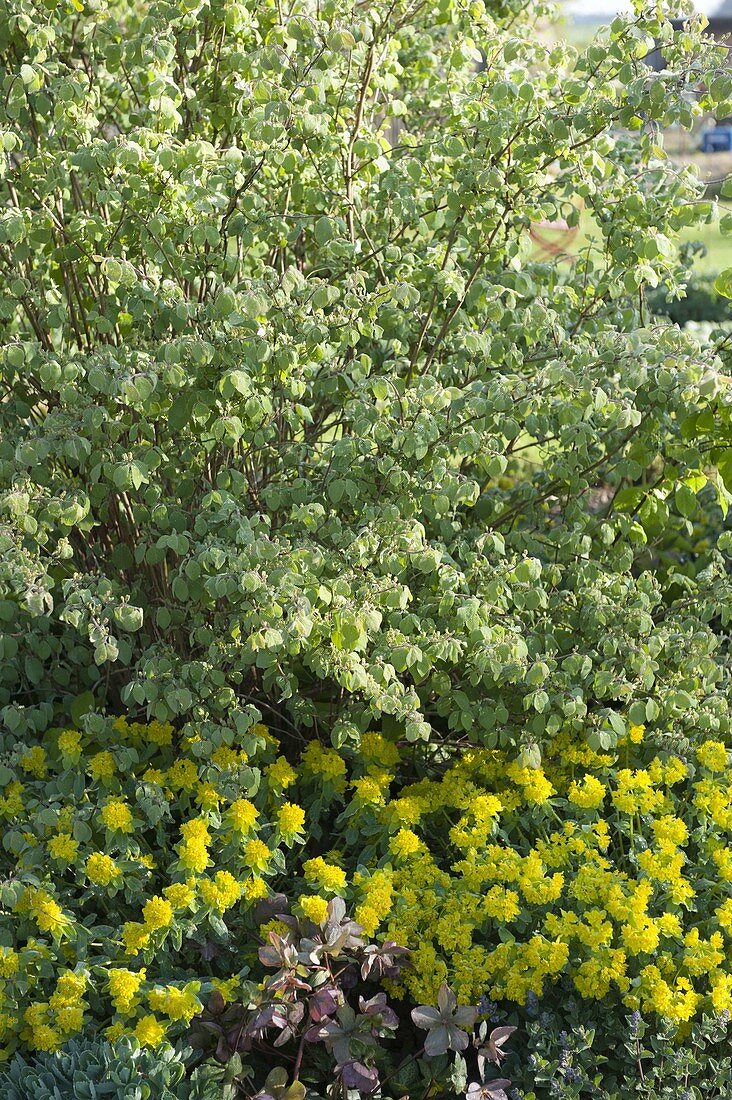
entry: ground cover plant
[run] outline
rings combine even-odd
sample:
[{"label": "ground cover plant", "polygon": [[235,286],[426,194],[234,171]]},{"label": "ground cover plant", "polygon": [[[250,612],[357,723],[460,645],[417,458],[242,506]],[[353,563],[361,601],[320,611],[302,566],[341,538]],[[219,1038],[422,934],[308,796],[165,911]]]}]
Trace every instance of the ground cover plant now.
[{"label": "ground cover plant", "polygon": [[[540,38],[541,6],[444,0],[152,2],[0,0],[0,387],[0,1023],[7,1095],[131,1096],[320,1098],[574,1096],[670,1098],[680,1079],[696,1100],[730,1095],[727,1019],[732,1005],[732,823],[728,637],[731,461],[728,342],[723,330],[704,341],[654,312],[651,290],[671,301],[685,293],[691,260],[678,235],[718,216],[694,172],[666,159],[659,130],[730,106],[727,51],[705,38],[700,18],[676,30],[662,7],[619,18],[584,51]],[[530,226],[577,215],[579,199],[603,241],[572,264],[536,262]],[[659,42],[668,67],[654,72],[643,60]]]}]

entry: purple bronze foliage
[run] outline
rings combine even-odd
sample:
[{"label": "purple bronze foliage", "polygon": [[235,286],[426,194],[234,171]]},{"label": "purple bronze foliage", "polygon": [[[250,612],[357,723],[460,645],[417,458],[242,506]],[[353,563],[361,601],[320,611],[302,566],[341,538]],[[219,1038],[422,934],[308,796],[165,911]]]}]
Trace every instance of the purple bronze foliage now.
[{"label": "purple bronze foliage", "polygon": [[[329,1080],[328,1096],[371,1095],[391,1082],[397,1083],[400,1075],[425,1059],[433,1060],[438,1072],[449,1075],[452,1059],[460,1059],[471,1045],[480,1081],[468,1085],[467,1100],[505,1100],[506,1080],[485,1081],[486,1064],[499,1065],[504,1056],[503,1046],[514,1029],[500,1026],[489,1033],[484,1022],[474,1032],[479,1008],[459,1005],[454,993],[444,984],[439,991],[437,1007],[426,1005],[413,1009],[410,1016],[389,1003],[385,989],[373,990],[373,984],[397,980],[403,967],[409,965],[408,950],[390,941],[380,944],[364,942],[363,929],[348,916],[343,900],[335,897],[329,904],[326,919],[320,924],[276,912],[281,930],[271,930],[258,952],[259,962],[270,972],[261,984],[247,983],[247,998],[228,1005],[219,991],[212,994],[205,1010],[191,1023],[190,1042],[206,1056],[235,1067],[242,1094],[258,1100],[313,1100],[319,1095],[307,1089],[306,1081]],[[277,905],[284,909],[285,899],[280,897]],[[420,1032],[428,1032],[422,1043]]]}]

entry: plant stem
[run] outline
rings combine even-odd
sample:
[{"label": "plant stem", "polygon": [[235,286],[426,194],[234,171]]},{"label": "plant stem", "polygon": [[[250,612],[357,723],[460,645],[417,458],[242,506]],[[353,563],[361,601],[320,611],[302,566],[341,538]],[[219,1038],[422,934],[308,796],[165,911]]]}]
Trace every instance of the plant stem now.
[{"label": "plant stem", "polygon": [[293,1072],[293,1082],[297,1082],[304,1052],[305,1038],[305,1030],[303,1030],[296,1056]]}]

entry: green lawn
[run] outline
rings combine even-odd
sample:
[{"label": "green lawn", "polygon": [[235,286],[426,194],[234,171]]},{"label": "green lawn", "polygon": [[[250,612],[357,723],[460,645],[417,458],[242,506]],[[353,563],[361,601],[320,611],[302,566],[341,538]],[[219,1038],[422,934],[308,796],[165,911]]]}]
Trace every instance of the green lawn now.
[{"label": "green lawn", "polygon": [[[699,271],[717,272],[732,265],[732,236],[723,237],[717,223],[685,230],[680,237],[684,241],[700,241],[707,249],[706,255],[697,258],[695,265]],[[559,247],[566,248],[567,252],[573,255],[593,241],[599,239],[599,233],[586,213],[581,220],[579,232],[570,243],[565,232],[553,230],[540,230],[543,239]],[[537,247],[537,255],[541,254],[541,248]]]},{"label": "green lawn", "polygon": [[[664,146],[671,155],[683,163],[693,160],[699,165],[701,179],[718,178],[732,172],[732,159],[729,154],[699,156],[700,131],[707,125],[708,120],[700,124],[693,134],[669,132],[665,135]],[[732,237],[722,237],[718,223],[686,231],[682,235],[682,240],[699,240],[707,247],[707,255],[697,259],[695,267],[701,271],[719,271],[732,265]],[[610,18],[598,19],[579,18],[570,14],[564,14],[552,27],[553,35],[563,37],[579,50],[585,49]],[[586,244],[593,235],[591,219],[584,215],[580,230],[569,250],[573,253]],[[547,232],[545,236],[558,242],[563,234]]]},{"label": "green lawn", "polygon": [[717,222],[716,224],[700,226],[692,230],[686,230],[682,235],[682,240],[699,240],[707,247],[707,255],[698,259],[695,266],[702,271],[720,271],[725,268],[732,266],[732,236],[722,236]]}]

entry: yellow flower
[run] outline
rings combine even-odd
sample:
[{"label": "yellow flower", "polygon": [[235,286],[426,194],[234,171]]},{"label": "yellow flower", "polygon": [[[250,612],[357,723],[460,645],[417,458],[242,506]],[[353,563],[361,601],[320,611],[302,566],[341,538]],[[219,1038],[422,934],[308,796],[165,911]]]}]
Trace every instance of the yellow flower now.
[{"label": "yellow flower", "polygon": [[722,772],[726,769],[728,761],[728,752],[726,747],[721,741],[706,741],[697,749],[696,754],[697,758],[702,766],[708,770],[714,772]]},{"label": "yellow flower", "polygon": [[724,847],[713,850],[712,857],[717,866],[717,873],[720,879],[728,882],[732,882],[732,849]]},{"label": "yellow flower", "polygon": [[59,975],[56,984],[56,990],[50,1001],[52,1007],[56,1007],[59,1002],[78,1002],[84,996],[87,986],[87,976],[84,972],[66,970]]},{"label": "yellow flower", "polygon": [[34,746],[25,752],[20,759],[20,765],[24,770],[38,779],[44,778],[47,773],[47,760],[45,750],[40,746]]},{"label": "yellow flower", "polygon": [[204,811],[215,810],[218,808],[220,797],[214,786],[210,783],[199,783],[198,790],[196,796],[196,802]]},{"label": "yellow flower", "polygon": [[59,751],[63,758],[72,763],[78,762],[81,756],[81,734],[74,730],[63,730],[58,737],[58,745]]},{"label": "yellow flower", "polygon": [[172,925],[174,917],[172,904],[169,901],[155,894],[144,906],[142,912],[145,928],[153,931],[167,928]]},{"label": "yellow flower", "polygon": [[291,838],[301,833],[305,822],[305,812],[301,807],[289,802],[286,802],[279,808],[277,816],[279,829],[283,837],[287,838]]},{"label": "yellow flower", "polygon": [[605,788],[599,780],[590,774],[586,774],[581,782],[573,782],[570,786],[567,796],[569,802],[584,809],[597,809],[602,805],[605,795]]},{"label": "yellow flower", "polygon": [[641,972],[641,983],[640,988],[644,1008],[655,1012],[677,1022],[686,1021],[693,1016],[700,998],[687,978],[679,977],[672,986],[663,978],[657,966],[649,964]]},{"label": "yellow flower", "polygon": [[87,769],[94,780],[101,780],[107,782],[113,778],[116,772],[116,761],[114,755],[109,751],[100,751],[95,754],[89,759]]},{"label": "yellow flower", "polygon": [[108,973],[108,991],[116,1011],[124,1015],[129,1015],[137,1005],[139,1000],[138,995],[141,987],[146,977],[146,971],[143,967],[138,973],[125,968],[111,968]]},{"label": "yellow flower", "polygon": [[372,906],[365,902],[356,909],[356,918],[357,924],[360,924],[367,936],[373,936],[381,923],[381,918],[378,912]]},{"label": "yellow flower", "polygon": [[414,825],[419,823],[426,809],[421,800],[412,796],[403,796],[390,802],[387,808],[390,817],[397,822],[407,825]]},{"label": "yellow flower", "polygon": [[45,1024],[39,1024],[32,1029],[29,1039],[29,1045],[38,1051],[55,1052],[59,1050],[62,1044],[62,1040],[58,1031],[50,1026]]},{"label": "yellow flower", "polygon": [[500,923],[509,923],[517,918],[520,912],[519,898],[517,893],[513,890],[496,885],[489,890],[483,899],[482,909],[488,917]]},{"label": "yellow flower", "polygon": [[71,920],[63,911],[56,901],[45,890],[36,890],[31,896],[29,905],[30,913],[41,931],[50,933],[55,939],[70,926]]},{"label": "yellow flower", "polygon": [[60,833],[48,840],[48,849],[51,856],[66,865],[73,863],[77,858],[79,847],[79,843],[68,833]]},{"label": "yellow flower", "polygon": [[402,828],[395,835],[390,838],[389,845],[389,850],[394,857],[398,859],[404,860],[418,853],[422,847],[422,843],[418,835],[409,829]]},{"label": "yellow flower", "polygon": [[173,728],[169,723],[162,723],[158,721],[152,721],[145,728],[145,739],[150,743],[160,747],[165,747],[172,744]]},{"label": "yellow flower", "polygon": [[[15,1030],[18,1022],[16,1017],[6,1012],[0,1012],[0,1037],[4,1037]],[[0,1048],[0,1063],[7,1061],[10,1057],[10,1053],[6,1045]]]},{"label": "yellow flower", "polygon": [[682,928],[680,919],[676,914],[664,913],[655,920],[661,936],[667,938],[679,938],[682,933]]},{"label": "yellow flower", "polygon": [[269,893],[269,889],[265,880],[258,876],[253,876],[244,881],[242,888],[243,896],[249,901],[255,901],[267,897]]},{"label": "yellow flower", "polygon": [[[302,895],[293,911],[319,924],[326,917],[329,897],[354,894],[354,918],[369,936],[380,935],[412,947],[411,963],[393,994],[432,1000],[444,980],[469,1004],[487,988],[491,997],[524,1002],[529,991],[555,997],[557,983],[595,1000],[614,999],[631,1009],[664,1015],[681,1027],[701,1012],[732,1010],[732,977],[728,959],[732,933],[732,857],[727,843],[732,824],[732,756],[721,739],[697,746],[695,764],[638,749],[639,770],[619,769],[614,759],[587,751],[578,735],[563,730],[554,741],[544,769],[521,769],[504,751],[467,748],[444,770],[400,788],[400,798],[388,801],[400,750],[387,736],[369,730],[357,751],[352,806],[370,815],[374,846],[359,871],[347,871],[338,831],[300,865]],[[280,846],[305,831],[306,810],[280,793],[300,775],[323,805],[346,790],[347,765],[339,753],[310,741],[297,772],[281,755],[272,766],[261,796],[270,798],[266,814],[245,797],[222,803],[209,777],[243,760],[235,747],[221,746],[207,757],[199,734],[183,741],[178,762],[159,731],[150,740],[143,724],[125,722],[119,731],[141,760],[123,777],[112,750],[85,755],[77,731],[54,732],[48,759],[40,746],[26,750],[26,789],[6,770],[0,793],[0,819],[15,817],[17,834],[38,845],[34,869],[71,898],[91,883],[111,894],[122,881],[122,856],[94,850],[80,824],[87,811],[73,798],[54,808],[55,824],[37,816],[47,802],[43,779],[62,773],[79,747],[78,773],[89,776],[84,802],[117,840],[134,827],[135,804],[125,785],[154,777],[183,818],[174,861],[153,898],[141,897],[141,920],[125,924],[103,951],[108,962],[106,1001],[119,1015],[112,1033],[131,1035],[140,1026],[154,1046],[201,1011],[198,983],[148,986],[136,960],[151,964],[164,932],[182,917],[197,923],[268,896],[266,875],[280,866]],[[86,974],[76,960],[72,921],[50,886],[26,886],[15,906],[18,924],[38,930],[16,950],[0,947],[0,977],[13,999],[0,1004],[0,1048],[57,1049],[90,1022]],[[144,853],[123,842],[132,895],[165,868],[165,852]],[[240,978],[216,979],[228,1003],[242,995]],[[556,788],[561,794],[549,809],[526,816],[522,808],[551,798]],[[87,965],[98,973],[99,943],[93,942]],[[260,936],[282,929],[272,920],[260,927]],[[702,897],[710,878],[722,889]],[[683,906],[689,914],[690,930],[682,925]],[[21,988],[26,1012],[15,1008]]]},{"label": "yellow flower", "polygon": [[362,759],[368,763],[374,763],[387,768],[398,764],[400,760],[400,752],[396,744],[387,740],[381,733],[370,731],[362,735],[360,746],[360,754]]},{"label": "yellow flower", "polygon": [[628,731],[628,737],[631,742],[637,744],[641,743],[643,741],[646,727],[642,724],[631,724]]},{"label": "yellow flower", "polygon": [[384,805],[384,795],[382,789],[382,784],[374,777],[370,775],[355,780],[352,785],[355,791],[354,802],[359,805]]},{"label": "yellow flower", "polygon": [[211,761],[223,771],[235,768],[240,764],[240,757],[236,750],[226,745],[221,745],[212,754]]},{"label": "yellow flower", "polygon": [[269,938],[269,934],[273,932],[280,936],[287,935],[289,930],[288,925],[278,918],[273,918],[259,926],[259,937],[265,940]]},{"label": "yellow flower", "polygon": [[133,1032],[141,1045],[149,1047],[156,1047],[161,1043],[165,1035],[165,1029],[155,1016],[150,1014],[142,1017],[138,1022]]},{"label": "yellow flower", "polygon": [[470,808],[475,818],[477,823],[483,826],[493,823],[500,815],[504,807],[502,801],[494,795],[479,795],[472,798]]},{"label": "yellow flower", "polygon": [[156,988],[150,992],[149,998],[150,1007],[156,1012],[162,1012],[174,1021],[184,1021],[187,1025],[195,1015],[201,1011],[202,1005],[196,994],[200,991],[200,982],[190,982],[184,988],[169,986],[162,988]]},{"label": "yellow flower", "polygon": [[140,950],[144,950],[148,946],[150,939],[150,935],[148,929],[142,924],[135,922],[128,922],[123,925],[122,934],[122,941],[125,947],[125,953],[129,955],[134,956],[138,954]]},{"label": "yellow flower", "polygon": [[333,785],[336,789],[343,790],[345,786],[346,763],[335,750],[324,748],[318,741],[311,741],[307,746],[301,757],[301,763],[303,772],[314,777],[318,777],[325,783]]},{"label": "yellow flower", "polygon": [[208,845],[211,840],[209,829],[206,820],[202,818],[193,818],[181,824],[180,831],[185,841],[198,840]]},{"label": "yellow flower", "polygon": [[296,773],[284,756],[280,756],[265,771],[270,788],[275,791],[281,791],[296,782],[297,777]]},{"label": "yellow flower", "polygon": [[253,803],[246,799],[238,799],[229,806],[227,813],[227,818],[234,832],[245,834],[249,832],[255,827],[259,814]]},{"label": "yellow flower", "polygon": [[692,928],[684,938],[685,949],[683,959],[683,963],[688,975],[692,976],[699,976],[716,971],[719,966],[725,962],[724,941],[721,933],[715,932],[706,940],[701,937],[698,928]]},{"label": "yellow flower", "polygon": [[189,792],[196,788],[198,781],[198,770],[194,762],[185,758],[177,759],[165,774],[165,783],[174,791],[179,791]]},{"label": "yellow flower", "polygon": [[726,832],[732,829],[732,802],[730,790],[728,785],[718,780],[704,779],[695,784],[693,800],[696,807],[709,817],[718,828]]},{"label": "yellow flower", "polygon": [[227,1004],[231,1004],[235,999],[240,988],[240,981],[236,976],[228,979],[211,978],[211,983],[214,989],[218,991],[222,996]]},{"label": "yellow flower", "polygon": [[663,762],[658,756],[654,758],[647,769],[653,784],[664,784],[672,786],[680,782],[688,776],[688,767],[682,760],[677,757],[672,756]]},{"label": "yellow flower", "polygon": [[719,971],[710,977],[710,996],[715,1012],[720,1015],[724,1012],[732,1012],[732,973],[727,973]]},{"label": "yellow flower", "polygon": [[716,909],[715,915],[719,924],[724,930],[728,936],[732,937],[732,898],[728,898],[723,904]]},{"label": "yellow flower", "polygon": [[103,823],[108,830],[131,834],[134,830],[133,816],[129,807],[123,800],[111,799],[102,808],[100,814]]},{"label": "yellow flower", "polygon": [[24,1021],[31,1027],[35,1027],[39,1024],[46,1022],[50,1014],[50,1006],[48,1002],[35,1002],[30,1004],[24,1012],[23,1017]]},{"label": "yellow flower", "polygon": [[114,859],[105,853],[96,852],[89,855],[85,865],[86,874],[90,881],[96,885],[107,886],[120,876],[120,870]]},{"label": "yellow flower", "polygon": [[199,890],[203,902],[221,914],[236,903],[240,898],[242,891],[241,884],[227,871],[223,870],[216,873],[213,880],[205,878],[199,880]]},{"label": "yellow flower", "polygon": [[272,854],[267,844],[256,838],[249,841],[244,848],[244,858],[247,865],[252,868],[258,870],[266,870],[271,859]]},{"label": "yellow flower", "polygon": [[163,893],[174,909],[181,909],[189,907],[195,898],[195,892],[191,887],[183,883],[173,883],[164,888]]},{"label": "yellow flower", "polygon": [[22,814],[24,807],[23,797],[24,787],[18,780],[12,780],[6,788],[4,796],[0,800],[0,815],[7,818],[12,819]]},{"label": "yellow flower", "polygon": [[58,1005],[55,1011],[55,1022],[65,1039],[81,1031],[84,1024],[84,1007],[81,1005],[75,1005],[62,1003]]},{"label": "yellow flower", "polygon": [[208,867],[211,862],[208,849],[203,841],[196,840],[192,840],[183,843],[179,848],[179,857],[181,865],[184,869],[196,872],[201,873]]},{"label": "yellow flower", "polygon": [[630,918],[628,922],[621,927],[621,937],[625,946],[632,955],[643,953],[653,953],[658,946],[659,938],[659,929],[653,920],[646,915],[638,914]]},{"label": "yellow flower", "polygon": [[639,813],[651,813],[662,805],[664,797],[663,792],[655,789],[650,774],[645,770],[633,771],[629,769],[621,769],[617,774],[617,788],[612,795],[612,802],[622,812],[631,815]]},{"label": "yellow flower", "polygon": [[301,913],[315,924],[321,924],[327,919],[328,911],[328,902],[324,897],[317,896],[301,896],[298,903]]},{"label": "yellow flower", "polygon": [[[166,777],[164,772],[157,768],[148,767],[143,774],[142,778],[144,782],[152,784],[161,787],[165,786]],[[167,793],[172,797],[171,792]]]},{"label": "yellow flower", "polygon": [[582,962],[572,977],[575,986],[583,998],[602,1000],[608,995],[612,982],[622,990],[627,989],[629,984],[626,975],[626,954],[622,951],[602,948],[591,958]]},{"label": "yellow flower", "polygon": [[16,951],[11,948],[0,946],[0,977],[9,978],[18,973],[19,967],[19,957]]},{"label": "yellow flower", "polygon": [[672,815],[665,815],[652,822],[652,829],[656,840],[659,845],[684,845],[688,839],[689,832],[685,823],[680,819]]},{"label": "yellow flower", "polygon": [[362,881],[362,876],[354,876],[354,882],[362,888],[364,896],[360,905],[356,908],[355,915],[356,922],[361,925],[368,936],[372,936],[383,919],[390,913],[393,903],[393,875],[391,871],[385,868],[374,871],[370,878]]},{"label": "yellow flower", "polygon": [[554,788],[545,775],[541,768],[521,767],[514,761],[507,769],[507,776],[522,789],[523,798],[530,804],[544,804],[555,792]]},{"label": "yellow flower", "polygon": [[303,862],[303,870],[306,881],[328,892],[337,892],[344,889],[346,882],[346,873],[339,867],[328,863],[321,857],[315,857]]},{"label": "yellow flower", "polygon": [[184,869],[202,873],[211,862],[208,850],[211,839],[207,824],[203,819],[195,818],[181,825],[181,833],[184,839],[178,850],[180,862]]}]

